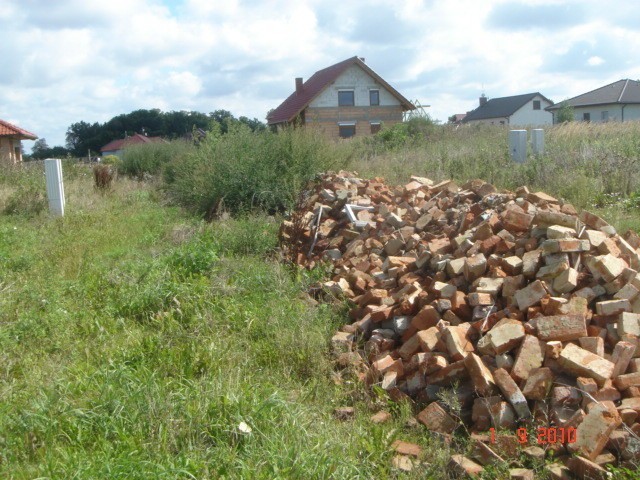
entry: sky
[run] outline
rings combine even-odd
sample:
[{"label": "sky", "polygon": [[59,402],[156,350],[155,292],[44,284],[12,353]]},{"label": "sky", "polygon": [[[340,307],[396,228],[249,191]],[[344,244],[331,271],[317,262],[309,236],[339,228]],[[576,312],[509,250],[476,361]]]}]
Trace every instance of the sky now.
[{"label": "sky", "polygon": [[[76,122],[105,122],[114,116],[139,109],[192,110],[207,113],[223,108],[237,115],[262,120],[294,90],[294,77],[308,78],[316,71],[356,55],[365,58],[368,65],[408,99],[422,103],[432,118],[445,122],[450,115],[474,109],[482,92],[492,98],[538,91],[555,103],[624,78],[640,79],[640,3],[635,0],[404,0],[90,0],[0,0],[0,117],[44,138],[49,146],[64,145],[67,127]],[[34,142],[24,141],[27,153]]]}]

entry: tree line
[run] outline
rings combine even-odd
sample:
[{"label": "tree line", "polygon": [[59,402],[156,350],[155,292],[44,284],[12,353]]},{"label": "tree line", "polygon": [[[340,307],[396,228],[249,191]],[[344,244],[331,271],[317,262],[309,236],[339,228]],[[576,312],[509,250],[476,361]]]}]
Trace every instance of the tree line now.
[{"label": "tree line", "polygon": [[79,121],[69,126],[66,133],[66,146],[49,147],[45,138],[39,139],[33,144],[31,158],[36,159],[71,156],[76,157],[96,156],[100,154],[100,148],[111,141],[123,138],[138,133],[153,137],[157,136],[170,140],[181,138],[189,138],[193,131],[199,129],[206,131],[218,129],[223,134],[227,132],[231,124],[238,123],[246,124],[253,132],[267,128],[264,123],[255,118],[251,119],[245,116],[235,117],[228,110],[217,110],[208,114],[194,111],[177,111],[163,112],[158,109],[140,109],[127,114],[121,114],[116,116],[104,123]]}]

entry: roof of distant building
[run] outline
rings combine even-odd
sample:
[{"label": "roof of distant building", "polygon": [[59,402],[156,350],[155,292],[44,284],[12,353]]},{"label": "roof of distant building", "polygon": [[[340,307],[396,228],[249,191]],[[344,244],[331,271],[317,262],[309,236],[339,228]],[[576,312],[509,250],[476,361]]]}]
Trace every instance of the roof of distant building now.
[{"label": "roof of distant building", "polygon": [[468,113],[462,122],[468,122],[474,120],[508,117],[512,115],[531,100],[537,96],[541,97],[553,105],[553,102],[538,92],[506,97],[495,98],[487,100],[485,104]]},{"label": "roof of distant building", "polygon": [[311,76],[307,81],[302,84],[302,88],[300,92],[294,91],[290,96],[268,115],[267,119],[269,124],[274,124],[291,121],[307,107],[314,98],[318,95],[329,85],[333,82],[348,68],[353,65],[357,65],[361,68],[383,86],[401,102],[404,110],[412,110],[416,107],[408,100],[392,87],[358,57],[355,56],[318,71]]},{"label": "roof of distant building", "polygon": [[28,140],[34,140],[38,138],[37,135],[34,134],[17,126],[3,120],[0,120],[0,136],[17,137]]},{"label": "roof of distant building", "polygon": [[101,152],[104,152],[121,150],[127,146],[131,145],[163,142],[164,140],[160,137],[148,137],[144,135],[136,133],[136,134],[127,137],[122,139],[113,140],[101,148]]},{"label": "roof of distant building", "polygon": [[547,108],[549,110],[561,108],[561,104],[565,102],[574,107],[604,104],[619,104],[640,103],[640,81],[627,79],[623,79],[612,83],[588,92],[569,99]]}]

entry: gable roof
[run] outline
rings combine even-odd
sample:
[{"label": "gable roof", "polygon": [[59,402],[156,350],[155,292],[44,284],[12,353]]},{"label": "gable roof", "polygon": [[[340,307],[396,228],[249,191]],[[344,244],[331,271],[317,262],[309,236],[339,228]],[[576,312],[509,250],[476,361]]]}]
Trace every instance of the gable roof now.
[{"label": "gable roof", "polygon": [[[569,99],[565,101],[570,105],[574,107],[603,104],[619,104],[640,103],[640,81],[627,79],[623,79]],[[549,110],[559,109],[562,105],[558,104],[547,108]]]},{"label": "gable roof", "polygon": [[483,105],[468,113],[464,119],[463,123],[474,120],[507,117],[511,116],[519,109],[535,97],[538,96],[552,104],[553,102],[538,92],[519,95],[490,99]]},{"label": "gable roof", "polygon": [[3,120],[0,120],[0,136],[15,137],[19,137],[20,139],[33,140],[38,139],[37,135],[23,129]]},{"label": "gable roof", "polygon": [[267,117],[268,124],[274,124],[291,121],[311,103],[311,101],[333,82],[348,68],[353,65],[357,65],[384,87],[399,100],[402,105],[404,110],[414,110],[413,104],[392,87],[359,58],[359,57],[355,56],[316,72],[302,85],[302,90],[299,94],[295,91],[275,109]]},{"label": "gable roof", "polygon": [[150,143],[155,143],[165,141],[160,137],[148,137],[137,133],[123,139],[119,139],[111,141],[100,149],[100,152],[121,150],[125,147],[130,145]]}]

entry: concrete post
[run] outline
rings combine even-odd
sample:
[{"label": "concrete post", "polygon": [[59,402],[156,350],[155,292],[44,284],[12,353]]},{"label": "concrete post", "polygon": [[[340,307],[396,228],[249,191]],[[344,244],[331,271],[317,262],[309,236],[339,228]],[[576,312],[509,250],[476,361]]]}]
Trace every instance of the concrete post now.
[{"label": "concrete post", "polygon": [[63,181],[61,163],[61,159],[47,159],[44,161],[45,167],[46,183],[50,212],[55,216],[63,216],[65,203]]},{"label": "concrete post", "polygon": [[534,155],[543,155],[545,148],[544,129],[532,129],[532,150]]},{"label": "concrete post", "polygon": [[510,130],[509,135],[509,149],[511,157],[516,163],[525,163],[527,156],[527,130]]}]

